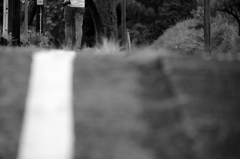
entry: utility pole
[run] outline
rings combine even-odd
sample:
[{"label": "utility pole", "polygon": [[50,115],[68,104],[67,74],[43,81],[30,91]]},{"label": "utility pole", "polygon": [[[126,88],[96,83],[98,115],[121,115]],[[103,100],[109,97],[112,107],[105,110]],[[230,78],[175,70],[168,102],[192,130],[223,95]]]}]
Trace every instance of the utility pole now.
[{"label": "utility pole", "polygon": [[126,47],[128,46],[127,43],[127,35],[126,20],[126,0],[122,0],[121,7],[121,15],[122,13],[121,17],[122,29],[122,45],[125,49],[129,49]]},{"label": "utility pole", "polygon": [[205,43],[204,48],[205,53],[209,53],[210,56],[211,53],[211,29],[210,18],[211,20],[210,16],[211,18],[210,4],[210,0],[204,0],[204,45]]},{"label": "utility pole", "polygon": [[8,36],[8,16],[9,4],[8,0],[4,0],[3,7],[3,29],[2,38],[3,36],[6,40]]},{"label": "utility pole", "polygon": [[24,33],[27,38],[28,32],[28,0],[25,0],[25,10],[24,23],[25,27],[24,25]]}]

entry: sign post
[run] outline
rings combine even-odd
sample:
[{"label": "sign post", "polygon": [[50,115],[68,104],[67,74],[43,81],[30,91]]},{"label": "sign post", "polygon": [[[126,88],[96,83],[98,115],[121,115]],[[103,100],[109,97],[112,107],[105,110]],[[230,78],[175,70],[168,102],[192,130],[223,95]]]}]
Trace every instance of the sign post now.
[{"label": "sign post", "polygon": [[43,27],[42,21],[43,23],[43,10],[42,9],[44,4],[44,0],[37,0],[37,7],[39,7],[39,15],[36,16],[39,16],[39,28],[40,30],[39,31],[41,35]]},{"label": "sign post", "polygon": [[8,12],[9,6],[8,8],[9,4],[8,0],[4,0],[3,7],[3,31],[2,38],[3,36],[6,40],[8,36]]}]

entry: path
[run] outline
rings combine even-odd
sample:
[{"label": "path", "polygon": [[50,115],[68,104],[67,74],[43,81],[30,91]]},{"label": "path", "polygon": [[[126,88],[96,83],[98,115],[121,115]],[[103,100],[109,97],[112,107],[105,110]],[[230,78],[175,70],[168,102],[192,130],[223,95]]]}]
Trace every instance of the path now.
[{"label": "path", "polygon": [[45,51],[38,52],[34,54],[32,66],[32,73],[30,79],[30,84],[26,103],[26,107],[20,146],[18,157],[18,159],[68,159],[72,158],[74,145],[73,124],[72,99],[72,63],[75,56],[75,52],[69,52],[52,50],[47,52]]}]

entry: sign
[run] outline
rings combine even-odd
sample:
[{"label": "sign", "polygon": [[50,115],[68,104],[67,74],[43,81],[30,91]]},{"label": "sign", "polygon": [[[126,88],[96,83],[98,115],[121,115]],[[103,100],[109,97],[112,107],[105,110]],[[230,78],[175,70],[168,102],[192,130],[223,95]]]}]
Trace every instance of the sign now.
[{"label": "sign", "polygon": [[43,5],[44,4],[44,0],[37,0],[37,5]]}]

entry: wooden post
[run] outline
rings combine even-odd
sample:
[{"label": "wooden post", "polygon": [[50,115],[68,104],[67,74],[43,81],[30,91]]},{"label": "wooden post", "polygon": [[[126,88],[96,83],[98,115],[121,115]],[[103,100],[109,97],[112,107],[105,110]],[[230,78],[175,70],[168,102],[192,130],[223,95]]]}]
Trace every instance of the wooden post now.
[{"label": "wooden post", "polygon": [[3,7],[3,31],[2,38],[3,36],[6,40],[8,36],[8,12],[9,4],[8,0],[4,0]]},{"label": "wooden post", "polygon": [[27,38],[28,32],[28,0],[25,0],[25,14],[24,18],[25,16],[24,21],[25,22],[24,25],[25,23],[24,29],[24,33]]},{"label": "wooden post", "polygon": [[207,53],[211,54],[211,39],[210,41],[211,35],[211,31],[210,16],[211,16],[210,9],[210,0],[204,0],[204,35],[205,53]]},{"label": "wooden post", "polygon": [[121,15],[122,28],[122,45],[125,49],[129,49],[126,47],[128,46],[127,43],[127,35],[126,20],[126,0],[122,0],[121,9],[122,14],[121,12],[122,16]]}]

